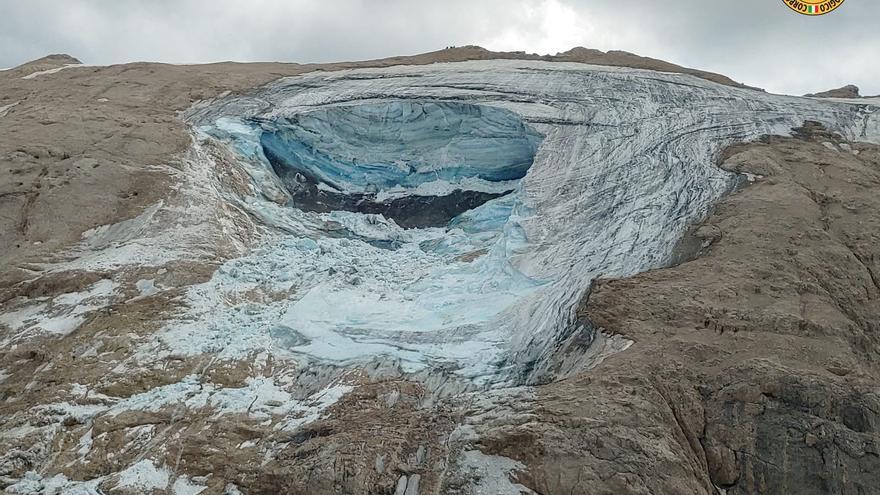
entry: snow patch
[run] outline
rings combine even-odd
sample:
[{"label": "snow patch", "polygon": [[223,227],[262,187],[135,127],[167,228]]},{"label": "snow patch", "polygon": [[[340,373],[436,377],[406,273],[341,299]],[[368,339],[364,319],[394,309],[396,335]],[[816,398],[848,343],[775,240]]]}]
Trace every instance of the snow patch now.
[{"label": "snow patch", "polygon": [[498,194],[513,191],[518,184],[518,180],[492,182],[475,177],[465,177],[454,182],[440,179],[422,183],[413,188],[396,187],[383,190],[376,194],[374,201],[381,202],[408,196],[445,196],[460,190],[464,190]]},{"label": "snow patch", "polygon": [[0,117],[5,117],[9,111],[20,103],[21,102],[17,101],[3,106],[0,106]]},{"label": "snow patch", "polygon": [[[179,408],[192,411],[207,410],[217,415],[232,414],[246,414],[257,420],[278,419],[277,429],[292,430],[318,419],[324,411],[353,389],[351,385],[337,384],[328,386],[303,399],[298,399],[290,392],[275,382],[273,378],[259,377],[247,379],[246,386],[239,388],[224,388],[211,383],[203,383],[197,375],[189,375],[179,382],[159,387],[122,399],[115,398],[89,392],[83,399],[91,401],[99,401],[104,404],[73,404],[62,402],[40,406],[33,410],[38,414],[73,418],[82,423],[103,415],[114,417],[128,411],[158,412],[168,408]],[[12,429],[5,431],[4,435],[15,435],[19,438],[38,430],[26,424],[18,430]],[[91,430],[80,439],[79,449],[81,454],[87,453],[91,444]]]},{"label": "snow patch", "polygon": [[228,483],[225,488],[224,491],[224,495],[243,495],[243,494],[234,483]]},{"label": "snow patch", "polygon": [[5,346],[12,341],[27,336],[37,334],[48,334],[56,336],[66,336],[73,332],[85,321],[88,314],[106,307],[112,302],[117,284],[110,279],[102,279],[83,291],[63,294],[57,296],[50,300],[46,298],[35,299],[35,303],[28,304],[28,299],[18,309],[0,314],[0,323],[10,328],[14,332],[1,343]]},{"label": "snow patch", "polygon": [[28,471],[23,478],[5,489],[8,493],[24,495],[102,495],[103,492],[98,489],[98,487],[104,479],[103,477],[88,481],[77,481],[69,480],[64,474],[57,474],[51,477],[44,477],[35,472]]},{"label": "snow patch", "polygon": [[77,423],[85,423],[90,419],[101,413],[107,409],[107,405],[95,404],[74,404],[66,401],[37,406],[33,409],[35,413],[52,416],[67,417],[75,419]]},{"label": "snow patch", "polygon": [[79,439],[77,453],[82,457],[86,456],[90,451],[92,447],[93,443],[93,431],[91,428]]},{"label": "snow patch", "polygon": [[515,472],[524,470],[525,466],[521,463],[512,459],[505,457],[485,454],[477,450],[465,451],[460,459],[461,472],[468,472],[477,479],[473,492],[497,495],[511,495],[534,494],[535,492],[520,484],[515,482]]},{"label": "snow patch", "polygon": [[26,437],[36,432],[40,431],[40,428],[28,425],[23,425],[10,428],[7,428],[0,433],[0,437],[10,439],[21,439]]},{"label": "snow patch", "polygon": [[197,495],[208,488],[202,485],[196,484],[185,475],[183,476],[178,476],[172,486],[173,495]]},{"label": "snow patch", "polygon": [[85,317],[75,314],[69,314],[69,315],[47,318],[40,321],[34,328],[54,335],[63,336],[70,334],[78,328],[80,324],[85,321]]},{"label": "snow patch", "polygon": [[37,77],[45,75],[49,75],[57,73],[63,70],[75,67],[94,67],[91,65],[80,64],[76,63],[77,64],[66,64],[62,66],[54,68],[41,71],[37,71],[29,74],[22,77],[22,79],[28,80],[33,79]]},{"label": "snow patch", "polygon": [[134,284],[139,293],[139,295],[129,300],[128,302],[139,300],[156,294],[162,289],[155,284],[155,279],[140,279]]},{"label": "snow patch", "polygon": [[151,460],[145,459],[130,466],[117,474],[117,481],[113,488],[117,489],[121,489],[125,488],[139,490],[145,493],[155,490],[165,490],[169,483],[170,474],[168,469],[164,467],[158,469]]},{"label": "snow patch", "polygon": [[333,405],[347,393],[354,389],[352,386],[344,385],[336,385],[327,388],[311,397],[306,401],[295,404],[291,409],[291,415],[296,417],[288,419],[277,428],[286,431],[294,431],[304,425],[315,421],[319,419],[323,411]]},{"label": "snow patch", "polygon": [[7,326],[13,331],[17,331],[24,327],[34,324],[38,318],[46,308],[47,304],[41,303],[22,307],[14,311],[0,314],[0,323]]}]

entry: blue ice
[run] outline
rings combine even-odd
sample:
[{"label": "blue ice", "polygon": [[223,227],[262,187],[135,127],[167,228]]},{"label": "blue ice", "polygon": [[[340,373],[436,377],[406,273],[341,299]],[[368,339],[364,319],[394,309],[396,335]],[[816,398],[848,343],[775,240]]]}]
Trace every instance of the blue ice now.
[{"label": "blue ice", "polygon": [[399,187],[414,188],[422,184],[439,180],[458,184],[462,179],[475,178],[495,182],[522,179],[533,162],[541,137],[538,133],[523,123],[520,117],[509,110],[454,102],[403,101],[324,108],[263,124],[261,143],[266,154],[317,182],[322,182],[340,191],[362,193]]}]

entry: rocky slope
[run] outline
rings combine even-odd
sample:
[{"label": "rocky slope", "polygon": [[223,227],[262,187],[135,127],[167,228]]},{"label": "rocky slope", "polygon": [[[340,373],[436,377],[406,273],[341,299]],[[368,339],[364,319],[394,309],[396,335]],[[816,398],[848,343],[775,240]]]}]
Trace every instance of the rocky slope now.
[{"label": "rocky slope", "polygon": [[[878,339],[878,223],[876,191],[880,161],[877,146],[848,143],[813,124],[788,137],[768,137],[755,144],[731,149],[722,168],[763,177],[725,199],[691,235],[698,257],[671,268],[649,272],[627,279],[598,281],[579,311],[596,326],[634,340],[635,345],[593,371],[603,377],[585,376],[564,385],[585,403],[571,406],[554,399],[554,406],[576,417],[601,405],[608,414],[587,450],[614,452],[614,462],[603,471],[592,463],[578,469],[592,476],[613,476],[606,485],[627,492],[702,493],[714,486],[729,493],[876,493],[878,467]],[[646,431],[663,438],[668,451],[661,457],[646,448]],[[644,472],[679,472],[668,480],[653,479]],[[631,427],[624,431],[616,421]]]},{"label": "rocky slope", "polygon": [[845,85],[845,86],[813,94],[804,95],[809,97],[828,98],[860,98],[860,91],[858,87],[854,85]]},{"label": "rocky slope", "polygon": [[0,74],[0,197],[3,225],[0,306],[0,480],[8,493],[500,493],[874,493],[879,485],[877,332],[880,328],[877,186],[880,181],[880,128],[870,101],[856,103],[776,96],[740,87],[725,78],[623,53],[577,49],[549,58],[464,47],[411,57],[323,66],[263,64],[75,66],[75,60],[53,56]]}]

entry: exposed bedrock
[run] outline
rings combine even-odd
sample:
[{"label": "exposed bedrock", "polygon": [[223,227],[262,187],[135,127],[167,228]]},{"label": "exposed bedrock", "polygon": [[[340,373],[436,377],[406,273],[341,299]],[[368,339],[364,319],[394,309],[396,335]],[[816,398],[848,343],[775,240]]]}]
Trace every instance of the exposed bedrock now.
[{"label": "exposed bedrock", "polygon": [[373,195],[361,194],[347,194],[323,190],[314,183],[300,180],[296,173],[280,171],[279,175],[288,187],[292,200],[291,204],[306,211],[325,213],[336,211],[348,211],[366,214],[381,215],[385,218],[393,220],[399,226],[407,228],[442,227],[461,214],[504,194],[458,190],[439,196],[427,196],[417,195],[379,201],[375,200]]}]

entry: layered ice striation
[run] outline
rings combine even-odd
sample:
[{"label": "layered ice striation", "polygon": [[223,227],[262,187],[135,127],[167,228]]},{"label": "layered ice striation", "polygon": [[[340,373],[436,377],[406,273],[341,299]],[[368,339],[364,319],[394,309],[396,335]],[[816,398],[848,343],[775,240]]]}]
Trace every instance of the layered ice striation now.
[{"label": "layered ice striation", "polygon": [[403,100],[390,102],[325,108],[261,123],[260,143],[265,156],[292,195],[292,203],[298,208],[322,212],[341,210],[380,214],[405,227],[442,226],[452,218],[512,190],[532,164],[541,138],[512,111],[457,102]]},{"label": "layered ice striation", "polygon": [[[686,75],[575,64],[522,61],[480,61],[412,67],[408,66],[308,74],[276,81],[248,95],[227,96],[192,110],[187,117],[203,135],[227,144],[251,174],[258,196],[239,201],[268,226],[264,244],[246,256],[225,263],[212,280],[189,291],[190,315],[164,332],[161,346],[182,353],[212,352],[230,358],[260,350],[306,362],[350,366],[378,360],[396,362],[404,371],[430,373],[441,369],[476,383],[502,384],[547,379],[565,370],[554,358],[557,351],[570,338],[588,344],[600,336],[577,320],[574,311],[595,277],[622,277],[665,265],[682,233],[740,180],[714,165],[719,151],[728,144],[752,140],[764,134],[786,134],[806,120],[816,120],[854,140],[876,141],[880,131],[874,107],[781,96],[724,86]],[[256,290],[274,295],[255,305],[243,296]],[[286,191],[286,205],[267,200],[278,191]]]}]

